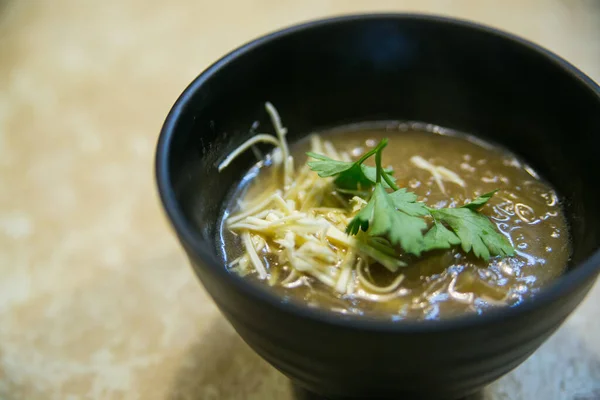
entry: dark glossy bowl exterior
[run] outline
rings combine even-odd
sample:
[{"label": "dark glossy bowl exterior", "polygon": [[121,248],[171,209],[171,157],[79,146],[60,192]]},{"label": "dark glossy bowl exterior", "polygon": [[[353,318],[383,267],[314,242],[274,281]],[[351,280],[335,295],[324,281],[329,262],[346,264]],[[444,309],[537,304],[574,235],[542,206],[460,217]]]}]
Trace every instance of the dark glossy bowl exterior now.
[{"label": "dark glossy bowl exterior", "polygon": [[[519,38],[470,23],[426,16],[404,15],[375,15],[338,18],[294,27],[259,39],[232,52],[200,75],[183,93],[168,116],[158,144],[156,169],[160,195],[167,213],[202,283],[235,329],[256,352],[301,386],[329,397],[372,397],[397,396],[455,398],[471,393],[510,371],[534,352],[562,323],[589,291],[599,271],[600,259],[596,251],[600,242],[598,151],[600,144],[600,96],[598,87],[578,70],[556,56]],[[569,272],[534,298],[516,307],[444,321],[394,322],[339,315],[287,303],[264,290],[226,272],[217,252],[218,219],[228,191],[254,160],[249,154],[219,174],[214,165],[247,136],[252,122],[258,120],[262,130],[271,130],[262,105],[268,99],[279,109],[292,141],[313,130],[354,122],[378,120],[418,120],[475,134],[506,146],[524,158],[559,190],[572,228],[573,254]]]}]

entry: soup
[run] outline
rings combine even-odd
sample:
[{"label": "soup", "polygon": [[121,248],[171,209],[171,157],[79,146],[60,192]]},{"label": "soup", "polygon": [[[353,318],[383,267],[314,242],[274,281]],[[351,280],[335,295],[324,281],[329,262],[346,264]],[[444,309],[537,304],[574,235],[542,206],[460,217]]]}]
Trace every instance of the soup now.
[{"label": "soup", "polygon": [[[284,301],[295,301],[345,314],[355,314],[396,319],[436,319],[467,313],[480,313],[492,307],[516,305],[564,272],[570,253],[568,228],[556,193],[532,169],[508,151],[468,135],[422,124],[392,122],[352,125],[312,135],[288,148],[283,127],[274,108],[269,107],[278,136],[256,135],[223,162],[222,168],[255,143],[266,142],[277,145],[276,150],[259,160],[232,191],[224,211],[220,233],[222,256],[229,270],[261,284],[280,295]],[[361,165],[352,164],[371,154]]]}]

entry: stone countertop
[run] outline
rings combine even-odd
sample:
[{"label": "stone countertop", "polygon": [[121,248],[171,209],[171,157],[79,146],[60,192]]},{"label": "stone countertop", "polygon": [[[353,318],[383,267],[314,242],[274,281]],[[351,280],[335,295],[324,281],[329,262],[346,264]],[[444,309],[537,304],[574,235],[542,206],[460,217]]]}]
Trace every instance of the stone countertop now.
[{"label": "stone countertop", "polygon": [[[194,1],[116,0],[0,0],[0,399],[293,399],[288,380],[256,356],[235,334],[199,285],[167,224],[158,203],[152,173],[154,145],[164,117],[180,92],[200,71],[229,50],[261,34],[294,23],[319,17],[361,11],[420,11],[462,17],[496,26],[533,40],[564,57],[600,82],[600,1],[555,0],[455,1],[314,0]],[[565,325],[525,364],[486,390],[484,399],[600,399],[600,285],[592,293]]]}]

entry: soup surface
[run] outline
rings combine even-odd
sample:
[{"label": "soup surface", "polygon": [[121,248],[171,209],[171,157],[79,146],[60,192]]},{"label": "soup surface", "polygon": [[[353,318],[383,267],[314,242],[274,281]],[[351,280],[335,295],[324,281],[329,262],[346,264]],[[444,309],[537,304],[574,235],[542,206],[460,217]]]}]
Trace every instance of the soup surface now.
[{"label": "soup surface", "polygon": [[[389,123],[349,126],[322,133],[294,144],[290,148],[297,174],[317,174],[301,167],[306,165],[308,150],[324,153],[333,158],[354,161],[384,138],[389,138],[389,143],[382,154],[383,165],[393,168],[397,185],[415,193],[419,200],[433,208],[460,207],[480,195],[496,190],[495,194],[480,211],[513,246],[515,255],[505,257],[497,256],[485,260],[456,246],[446,249],[427,251],[418,256],[404,254],[400,257],[406,265],[393,272],[364,254],[352,268],[343,268],[344,260],[323,269],[324,277],[307,274],[294,270],[280,253],[285,253],[284,238],[275,239],[262,235],[259,230],[245,239],[253,243],[267,275],[257,273],[249,258],[243,259],[245,240],[239,229],[229,229],[228,220],[244,212],[252,201],[274,192],[281,186],[281,165],[274,165],[272,157],[266,157],[251,168],[230,195],[222,220],[220,234],[222,255],[229,269],[259,283],[280,294],[284,301],[295,301],[345,314],[357,314],[396,319],[436,319],[467,313],[480,313],[493,306],[517,304],[563,272],[567,264],[570,252],[568,228],[556,193],[525,164],[509,152],[470,136],[421,124]],[[329,220],[336,222],[335,208],[350,200],[351,194],[336,191],[330,182],[319,189],[326,194],[319,199],[318,213]],[[316,185],[298,189],[306,196],[314,195]],[[340,229],[349,221],[341,219]]]}]

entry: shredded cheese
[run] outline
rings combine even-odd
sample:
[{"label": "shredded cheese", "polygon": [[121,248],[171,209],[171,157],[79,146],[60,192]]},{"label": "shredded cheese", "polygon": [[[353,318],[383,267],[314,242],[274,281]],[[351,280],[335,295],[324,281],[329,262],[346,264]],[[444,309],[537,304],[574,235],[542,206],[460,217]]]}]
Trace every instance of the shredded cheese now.
[{"label": "shredded cheese", "polygon": [[[348,223],[364,204],[364,200],[358,197],[353,198],[350,204],[333,191],[333,178],[322,179],[306,165],[295,172],[286,139],[287,129],[283,126],[276,110],[270,103],[266,103],[265,108],[269,114],[275,130],[275,136],[260,134],[245,142],[230,154],[218,168],[224,168],[243,152],[259,142],[269,143],[276,146],[271,155],[274,165],[283,169],[284,183],[277,190],[249,203],[239,201],[240,211],[226,219],[226,224],[231,231],[239,234],[244,248],[244,254],[229,265],[243,275],[254,269],[259,279],[267,280],[270,285],[281,284],[291,288],[306,282],[306,277],[311,277],[341,294],[363,294],[379,296],[394,290],[401,284],[403,276],[399,276],[389,287],[381,288],[356,273],[358,266],[367,264],[371,260],[380,263],[392,271],[403,265],[401,261],[384,253],[357,237],[347,235],[344,231]],[[349,154],[337,151],[331,142],[321,140],[320,136],[314,135],[311,139],[311,150],[335,159],[350,160]],[[258,252],[271,255],[278,259],[278,275],[268,271],[270,262],[265,266]],[[280,280],[282,269],[290,272]],[[324,199],[333,200],[334,204],[324,204]]]},{"label": "shredded cheese", "polygon": [[268,143],[279,147],[279,141],[272,136],[267,134],[258,134],[249,139],[230,153],[219,165],[217,170],[220,172],[225,168],[235,159],[241,154],[250,148],[259,143]]},{"label": "shredded cheese", "polygon": [[453,183],[465,188],[465,182],[459,175],[452,171],[442,166],[436,166],[420,156],[413,156],[410,160],[412,164],[419,168],[426,170],[431,173],[436,183],[442,192],[442,193],[446,194],[445,187],[443,182],[445,181]]},{"label": "shredded cheese", "polygon": [[284,178],[284,183],[287,188],[293,181],[293,159],[290,154],[286,138],[285,137],[287,133],[287,129],[282,125],[280,116],[275,108],[270,102],[265,102],[265,108],[270,116],[273,125],[277,136],[279,140],[279,145],[282,155]]},{"label": "shredded cheese", "polygon": [[267,278],[267,273],[265,268],[257,253],[253,243],[252,242],[249,232],[245,231],[241,235],[243,243],[245,247],[247,253],[260,279],[264,279]]},{"label": "shredded cheese", "polygon": [[357,268],[357,274],[358,278],[362,285],[369,289],[373,292],[377,293],[388,294],[396,291],[404,280],[405,276],[401,274],[396,277],[393,282],[389,285],[384,287],[380,287],[372,283],[367,279],[362,271],[362,267]]}]

